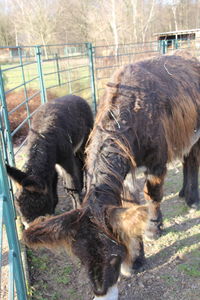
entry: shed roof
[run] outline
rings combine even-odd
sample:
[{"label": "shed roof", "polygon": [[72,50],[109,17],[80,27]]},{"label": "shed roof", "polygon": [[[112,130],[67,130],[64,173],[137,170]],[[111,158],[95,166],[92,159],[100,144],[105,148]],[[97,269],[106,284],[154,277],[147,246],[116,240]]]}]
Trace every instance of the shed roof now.
[{"label": "shed roof", "polygon": [[154,33],[155,36],[169,35],[184,34],[199,32],[200,30],[200,28],[195,29],[183,30],[173,31],[158,33]]}]

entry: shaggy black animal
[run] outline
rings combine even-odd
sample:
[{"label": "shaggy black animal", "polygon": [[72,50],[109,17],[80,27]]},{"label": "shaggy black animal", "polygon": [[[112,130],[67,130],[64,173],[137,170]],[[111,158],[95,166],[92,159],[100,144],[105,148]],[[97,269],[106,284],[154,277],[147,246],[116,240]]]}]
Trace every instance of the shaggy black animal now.
[{"label": "shaggy black animal", "polygon": [[[18,190],[16,194],[16,205],[22,217],[24,223],[28,223],[32,221],[36,218],[48,214],[53,214],[58,201],[57,192],[57,184],[58,176],[55,167],[57,163],[59,166],[59,170],[64,181],[65,187],[75,189],[80,198],[83,185],[84,152],[86,142],[93,125],[93,116],[90,108],[87,102],[83,99],[74,95],[69,95],[54,100],[41,106],[33,117],[32,126],[28,135],[28,159],[25,166],[25,170],[21,171],[13,167],[7,166],[7,171],[9,175],[18,185]],[[75,203],[76,207],[80,203]]]}]

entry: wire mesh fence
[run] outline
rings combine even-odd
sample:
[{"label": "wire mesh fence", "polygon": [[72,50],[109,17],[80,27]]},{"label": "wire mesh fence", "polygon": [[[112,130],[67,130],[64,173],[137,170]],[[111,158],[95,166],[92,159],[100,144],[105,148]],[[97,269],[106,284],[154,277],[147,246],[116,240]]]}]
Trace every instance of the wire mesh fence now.
[{"label": "wire mesh fence", "polygon": [[161,54],[161,48],[159,42],[148,42],[150,43],[130,44],[123,45],[99,46],[94,48],[95,70],[97,93],[98,98],[100,98],[105,87],[105,85],[108,80],[116,69],[126,64],[133,63],[137,61],[155,56]]},{"label": "wire mesh fence", "polygon": [[[12,48],[12,57],[1,58],[0,83],[0,141],[1,145],[0,160],[0,255],[1,261],[0,268],[2,275],[0,282],[2,285],[0,289],[0,298],[9,300],[18,299],[23,300],[27,299],[26,287],[20,253],[20,245],[18,241],[18,236],[15,223],[16,216],[13,204],[13,194],[11,184],[7,177],[5,166],[5,161],[11,165],[15,165],[16,156],[21,150],[26,142],[26,136],[31,124],[32,118],[40,105],[56,97],[72,93],[84,97],[92,106],[93,104],[91,84],[93,79],[91,72],[90,52],[91,50],[88,44],[81,45],[56,45],[48,46],[20,47]],[[13,146],[18,139],[18,147]],[[5,264],[8,268],[4,267]]]},{"label": "wire mesh fence", "polygon": [[[200,56],[200,40],[163,40],[146,43],[136,44],[101,46],[93,47],[91,43],[63,45],[55,45],[24,47],[0,47],[0,60],[1,64],[0,77],[0,142],[1,148],[0,159],[0,255],[2,264],[2,255],[3,235],[5,236],[3,229],[3,222],[6,226],[6,234],[8,241],[8,264],[10,277],[8,277],[8,292],[10,299],[27,299],[25,284],[20,255],[19,245],[15,225],[15,210],[13,204],[13,197],[12,188],[6,174],[5,167],[5,161],[14,166],[16,156],[26,142],[26,136],[31,124],[32,117],[37,112],[37,108],[42,104],[54,98],[68,94],[76,94],[86,99],[92,107],[95,114],[98,101],[102,94],[106,84],[114,71],[124,65],[163,54],[169,53],[176,49],[188,49],[196,56]],[[16,140],[18,141],[18,146],[14,147]]]}]

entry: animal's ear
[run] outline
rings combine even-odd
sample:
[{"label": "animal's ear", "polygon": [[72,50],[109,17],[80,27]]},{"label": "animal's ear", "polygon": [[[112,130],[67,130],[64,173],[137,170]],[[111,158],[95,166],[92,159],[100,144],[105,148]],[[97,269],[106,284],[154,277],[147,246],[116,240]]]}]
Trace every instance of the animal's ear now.
[{"label": "animal's ear", "polygon": [[12,167],[8,165],[6,165],[7,172],[10,177],[18,184],[22,187],[29,191],[34,192],[42,193],[44,194],[47,192],[45,186],[45,185],[41,180],[37,180],[37,178],[36,177],[32,175],[28,175],[24,172],[14,167]]},{"label": "animal's ear", "polygon": [[122,237],[124,233],[130,237],[141,236],[144,232],[146,228],[148,221],[148,210],[147,206],[143,205],[139,205],[135,204],[131,208],[113,207],[109,207],[107,210],[107,217],[108,221],[111,226],[114,233]]},{"label": "animal's ear", "polygon": [[75,210],[53,217],[40,217],[35,220],[29,225],[28,229],[24,230],[23,235],[23,239],[25,244],[30,247],[33,248],[45,247],[48,248],[69,248],[80,226],[81,218],[81,210]]},{"label": "animal's ear", "polygon": [[10,177],[16,182],[21,185],[22,185],[22,181],[27,177],[26,173],[25,173],[14,167],[12,167],[6,164],[7,174],[8,172],[9,177]]}]

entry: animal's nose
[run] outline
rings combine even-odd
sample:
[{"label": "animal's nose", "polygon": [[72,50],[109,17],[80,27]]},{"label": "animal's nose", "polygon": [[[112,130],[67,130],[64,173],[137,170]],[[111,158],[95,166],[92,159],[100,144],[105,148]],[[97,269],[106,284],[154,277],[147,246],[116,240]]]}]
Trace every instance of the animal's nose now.
[{"label": "animal's nose", "polygon": [[106,295],[100,296],[94,296],[96,297],[92,300],[118,300],[118,288],[116,283],[115,285],[109,288]]}]

